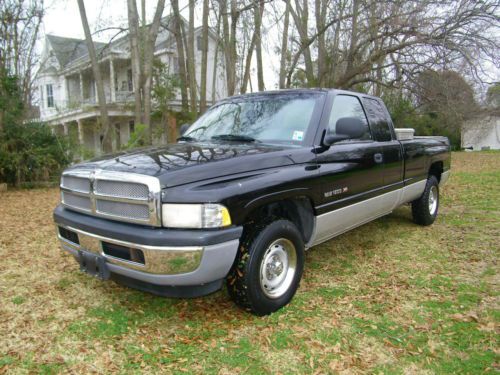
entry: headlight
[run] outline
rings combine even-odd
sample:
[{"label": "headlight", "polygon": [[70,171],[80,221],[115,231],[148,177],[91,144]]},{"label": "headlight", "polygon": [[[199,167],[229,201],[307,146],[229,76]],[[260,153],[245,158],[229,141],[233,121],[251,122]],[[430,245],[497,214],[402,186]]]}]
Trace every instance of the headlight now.
[{"label": "headlight", "polygon": [[162,222],[164,227],[177,228],[214,228],[225,227],[231,225],[231,220],[228,209],[222,205],[218,204],[169,204],[162,204]]}]

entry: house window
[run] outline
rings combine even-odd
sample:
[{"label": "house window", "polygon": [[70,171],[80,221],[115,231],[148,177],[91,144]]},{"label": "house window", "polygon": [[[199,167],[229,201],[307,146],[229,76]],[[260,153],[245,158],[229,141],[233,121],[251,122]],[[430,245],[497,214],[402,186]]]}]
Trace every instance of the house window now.
[{"label": "house window", "polygon": [[129,123],[129,134],[132,134],[135,130],[135,124],[134,120],[130,120]]},{"label": "house window", "polygon": [[53,88],[52,84],[48,84],[46,85],[47,107],[49,108],[53,108],[54,106]]},{"label": "house window", "polygon": [[133,91],[133,83],[132,70],[128,68],[127,73],[128,87],[128,91],[131,92]]}]

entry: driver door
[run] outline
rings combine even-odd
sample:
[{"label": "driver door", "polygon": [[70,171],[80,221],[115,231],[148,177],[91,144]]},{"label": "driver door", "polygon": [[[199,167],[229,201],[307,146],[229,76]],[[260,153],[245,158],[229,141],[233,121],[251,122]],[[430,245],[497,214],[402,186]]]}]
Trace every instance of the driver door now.
[{"label": "driver door", "polygon": [[366,133],[358,139],[351,139],[335,143],[327,149],[317,154],[317,161],[319,166],[318,191],[319,204],[316,208],[318,216],[317,220],[318,240],[321,241],[358,225],[363,221],[378,215],[377,203],[370,199],[377,196],[383,185],[383,159],[379,145],[373,139],[365,112],[358,97],[353,95],[337,94],[333,100],[326,131],[335,134],[337,121],[345,117],[355,117],[361,120],[366,126]]}]

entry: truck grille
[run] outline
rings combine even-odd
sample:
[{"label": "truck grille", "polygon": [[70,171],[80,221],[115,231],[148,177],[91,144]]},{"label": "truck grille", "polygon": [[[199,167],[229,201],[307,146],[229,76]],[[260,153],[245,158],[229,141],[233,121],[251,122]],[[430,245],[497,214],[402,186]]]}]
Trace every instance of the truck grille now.
[{"label": "truck grille", "polygon": [[160,226],[161,222],[160,209],[161,205],[160,194],[161,190],[159,180],[154,177],[136,174],[98,170],[71,170],[63,173],[61,180],[61,196],[62,204],[70,209],[96,216],[104,217],[116,220]]}]

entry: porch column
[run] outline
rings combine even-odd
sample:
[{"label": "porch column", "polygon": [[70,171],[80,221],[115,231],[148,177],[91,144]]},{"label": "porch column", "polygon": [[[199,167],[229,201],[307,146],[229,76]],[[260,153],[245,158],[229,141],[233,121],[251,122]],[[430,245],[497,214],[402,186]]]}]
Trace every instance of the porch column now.
[{"label": "porch column", "polygon": [[113,59],[111,57],[109,61],[110,75],[110,94],[111,102],[115,102],[116,100],[115,76]]},{"label": "porch column", "polygon": [[84,136],[83,121],[80,119],[77,120],[78,132],[78,136],[79,144],[82,146],[84,146]]},{"label": "porch column", "polygon": [[63,77],[63,81],[64,99],[63,97],[64,105],[65,109],[69,108],[69,101],[70,103],[69,96],[69,89],[68,84],[69,86],[68,80],[66,76]]},{"label": "porch column", "polygon": [[64,123],[62,124],[63,128],[63,134],[66,136],[68,136],[69,132],[68,125],[67,123]]},{"label": "porch column", "polygon": [[79,77],[80,99],[82,101],[84,100],[84,96],[83,83],[83,79],[82,74],[83,73],[79,72]]}]

